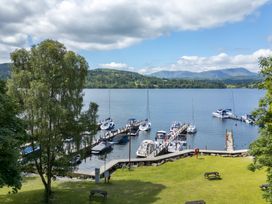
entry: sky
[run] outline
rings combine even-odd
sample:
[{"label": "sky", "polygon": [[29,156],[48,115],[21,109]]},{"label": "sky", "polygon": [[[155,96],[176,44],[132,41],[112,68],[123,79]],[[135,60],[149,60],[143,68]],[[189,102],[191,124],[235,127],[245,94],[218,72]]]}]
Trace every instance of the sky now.
[{"label": "sky", "polygon": [[271,0],[152,0],[43,0],[27,1],[19,0],[1,0],[0,9],[0,63],[9,62],[9,53],[21,47],[28,49],[33,45],[38,43],[45,39],[53,39],[62,42],[68,49],[76,52],[87,59],[90,69],[101,68],[108,68],[132,71],[147,74],[162,70],[175,71],[192,71],[196,72],[227,68],[244,67],[254,72],[259,72],[258,58],[272,56],[272,4]]}]

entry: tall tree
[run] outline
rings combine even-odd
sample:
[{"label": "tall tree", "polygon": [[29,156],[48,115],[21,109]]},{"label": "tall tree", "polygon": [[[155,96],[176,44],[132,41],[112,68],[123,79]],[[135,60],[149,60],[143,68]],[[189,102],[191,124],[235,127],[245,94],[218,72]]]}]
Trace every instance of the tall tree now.
[{"label": "tall tree", "polygon": [[[46,194],[46,201],[50,196],[52,191],[51,186],[52,177],[58,173],[70,170],[70,158],[67,154],[67,148],[64,144],[65,139],[76,138],[80,138],[80,134],[86,130],[86,126],[81,124],[83,100],[83,95],[82,91],[87,73],[88,65],[84,58],[71,51],[67,51],[63,44],[52,40],[45,40],[30,50],[20,49],[11,53],[12,67],[12,71],[11,78],[8,82],[8,93],[15,98],[20,105],[22,114],[28,126],[28,130],[33,148],[38,145],[40,149],[40,156],[34,158],[36,169],[44,185]],[[97,119],[89,118],[91,122]]]},{"label": "tall tree", "polygon": [[17,110],[15,104],[10,97],[6,95],[5,91],[6,91],[4,82],[0,80],[0,141],[0,187],[7,186],[13,188],[13,192],[17,192],[18,189],[20,189],[21,185],[20,166],[18,160],[19,160],[20,144],[22,144],[24,140],[26,135],[24,129],[23,123],[17,116]]},{"label": "tall tree", "polygon": [[272,56],[270,57],[260,59],[261,74],[265,77],[259,88],[266,89],[266,93],[264,97],[259,101],[259,107],[254,113],[257,118],[257,122],[260,127],[259,132],[259,136],[250,146],[250,153],[254,158],[253,163],[249,167],[250,170],[254,171],[262,168],[266,168],[267,172],[267,182],[269,183],[269,187],[264,193],[264,198],[272,204]]}]

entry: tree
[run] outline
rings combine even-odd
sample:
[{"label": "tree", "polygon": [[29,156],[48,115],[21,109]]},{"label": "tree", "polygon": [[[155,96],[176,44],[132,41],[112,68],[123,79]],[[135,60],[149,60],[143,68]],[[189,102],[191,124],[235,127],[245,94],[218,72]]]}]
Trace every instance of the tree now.
[{"label": "tree", "polygon": [[[45,188],[46,202],[52,193],[51,182],[54,176],[71,170],[71,155],[68,155],[67,146],[63,145],[66,139],[81,139],[81,133],[86,131],[86,125],[82,125],[82,116],[87,114],[82,113],[83,101],[83,95],[82,91],[87,73],[88,65],[84,58],[71,51],[67,51],[63,44],[52,40],[45,40],[28,51],[24,49],[19,49],[11,53],[12,67],[12,71],[11,78],[8,82],[8,93],[15,98],[21,108],[21,112],[27,125],[27,129],[30,135],[30,141],[33,147],[39,146],[40,150],[39,156],[34,158],[35,166]],[[91,124],[96,122],[96,118],[88,118],[90,121],[89,126],[92,130]],[[96,117],[97,108],[95,113],[89,117]]]},{"label": "tree", "polygon": [[249,167],[250,170],[254,171],[262,168],[266,168],[267,172],[267,182],[269,183],[269,187],[264,193],[264,198],[272,204],[272,57],[268,57],[266,58],[261,58],[260,60],[261,74],[265,77],[259,88],[266,89],[266,93],[264,97],[259,101],[259,108],[253,113],[256,117],[258,125],[260,126],[259,132],[259,136],[250,146],[250,154],[254,157],[253,162]]},{"label": "tree", "polygon": [[17,110],[15,104],[10,97],[6,95],[5,91],[5,85],[3,81],[0,81],[0,141],[0,187],[7,186],[12,188],[13,192],[17,192],[17,190],[21,188],[21,184],[20,167],[18,160],[20,155],[20,150],[19,148],[23,141],[26,135],[24,129],[23,123],[17,116]]}]

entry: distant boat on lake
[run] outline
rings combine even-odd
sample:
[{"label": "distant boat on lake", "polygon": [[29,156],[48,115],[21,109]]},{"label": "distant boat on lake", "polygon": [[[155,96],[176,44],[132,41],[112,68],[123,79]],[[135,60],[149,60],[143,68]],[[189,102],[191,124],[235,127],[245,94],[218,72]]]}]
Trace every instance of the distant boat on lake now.
[{"label": "distant boat on lake", "polygon": [[215,117],[223,119],[226,119],[234,116],[233,112],[232,114],[232,109],[219,109],[215,112],[212,112],[212,115]]}]

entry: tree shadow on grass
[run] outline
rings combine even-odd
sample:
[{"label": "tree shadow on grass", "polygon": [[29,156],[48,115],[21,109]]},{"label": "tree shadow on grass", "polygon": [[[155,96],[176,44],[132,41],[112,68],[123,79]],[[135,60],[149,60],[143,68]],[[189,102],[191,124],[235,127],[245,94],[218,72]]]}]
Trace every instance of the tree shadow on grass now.
[{"label": "tree shadow on grass", "polygon": [[[112,181],[108,184],[100,183],[102,184],[95,184],[92,182],[86,183],[85,181],[83,186],[81,183],[67,182],[60,184],[59,187],[64,194],[69,194],[72,190],[74,195],[78,194],[78,198],[71,198],[75,199],[76,203],[108,203],[112,204],[117,203],[115,204],[136,203],[153,203],[159,199],[158,194],[166,187],[161,184],[157,184],[149,182],[145,182],[138,180],[118,180]],[[90,201],[89,198],[90,190],[97,189],[107,191],[108,195],[106,199],[100,197],[94,198]]]},{"label": "tree shadow on grass", "polygon": [[[149,182],[145,182],[138,180],[115,180],[108,184],[101,183],[96,185],[93,181],[70,182],[61,182],[53,189],[54,193],[51,200],[50,204],[93,204],[97,203],[112,204],[126,204],[124,203],[137,204],[144,204],[153,203],[160,199],[158,195],[162,190],[166,188],[163,184],[157,184]],[[20,190],[17,194],[11,195],[0,195],[0,204],[36,204],[44,203],[44,189],[39,189],[41,190],[36,190],[20,192]],[[107,191],[108,195],[107,199],[96,197],[90,201],[89,198],[90,190],[97,189]]]}]

